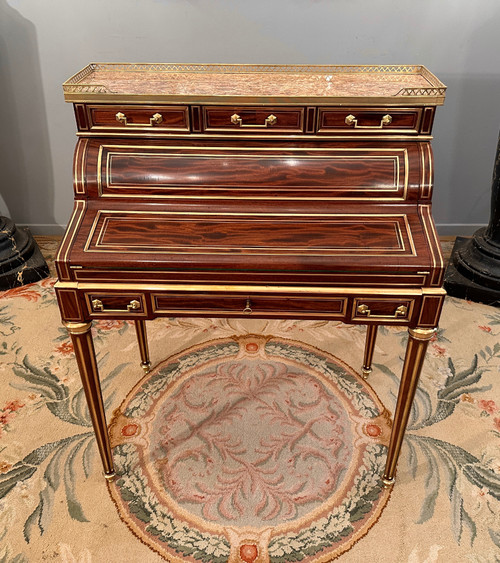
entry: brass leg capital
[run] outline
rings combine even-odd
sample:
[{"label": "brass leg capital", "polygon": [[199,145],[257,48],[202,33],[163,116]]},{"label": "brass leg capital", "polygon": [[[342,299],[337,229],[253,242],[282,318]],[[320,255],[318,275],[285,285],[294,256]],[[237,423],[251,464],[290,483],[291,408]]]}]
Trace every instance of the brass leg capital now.
[{"label": "brass leg capital", "polygon": [[90,330],[92,323],[91,321],[85,322],[77,322],[63,321],[64,325],[70,334],[82,334]]},{"label": "brass leg capital", "polygon": [[437,333],[437,328],[430,329],[416,328],[410,328],[409,333],[412,338],[416,340],[425,341],[431,340],[433,336]]},{"label": "brass leg capital", "polygon": [[147,362],[141,362],[141,366],[144,371],[145,374],[149,373],[151,369],[151,362],[149,361]]}]

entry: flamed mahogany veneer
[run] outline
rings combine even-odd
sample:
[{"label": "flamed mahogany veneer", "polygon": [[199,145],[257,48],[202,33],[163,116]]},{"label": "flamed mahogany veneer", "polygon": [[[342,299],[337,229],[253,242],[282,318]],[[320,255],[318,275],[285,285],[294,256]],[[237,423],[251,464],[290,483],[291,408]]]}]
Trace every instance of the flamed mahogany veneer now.
[{"label": "flamed mahogany veneer", "polygon": [[444,104],[445,86],[423,66],[316,66],[91,64],[64,83],[65,99],[74,105],[78,136],[74,160],[74,210],[56,260],[59,279],[56,290],[62,318],[72,338],[106,476],[112,479],[114,469],[90,327],[93,318],[134,319],[143,369],[150,367],[145,321],[162,316],[185,316],[329,319],[368,325],[362,373],[369,376],[378,324],[409,326],[409,337],[383,482],[390,487],[429,339],[435,334],[445,294],[442,288],[443,261],[431,214],[433,162],[430,140],[436,106]]}]

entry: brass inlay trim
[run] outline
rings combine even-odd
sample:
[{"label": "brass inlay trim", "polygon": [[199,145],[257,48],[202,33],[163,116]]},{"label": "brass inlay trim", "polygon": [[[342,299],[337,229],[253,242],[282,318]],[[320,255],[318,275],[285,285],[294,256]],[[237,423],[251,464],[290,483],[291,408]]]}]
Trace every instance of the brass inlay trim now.
[{"label": "brass inlay trim", "polygon": [[442,304],[446,295],[438,296],[429,296],[427,295],[423,297],[419,318],[416,325],[420,325],[422,321],[422,317],[424,312],[425,306],[425,301],[429,299],[439,299],[438,305],[436,307],[436,313],[432,321],[432,325],[436,326],[438,322],[440,317]]},{"label": "brass inlay trim", "polygon": [[75,200],[75,207],[69,223],[67,227],[62,241],[54,261],[59,262],[59,267],[64,270],[64,276],[69,279],[70,273],[68,265],[68,258],[69,252],[86,210],[86,200]]},{"label": "brass inlay trim", "polygon": [[[78,319],[82,318],[83,316],[80,304],[78,297],[78,291],[69,289],[64,289],[63,292],[66,293],[72,293],[76,304],[77,310]],[[62,295],[58,295],[58,303],[63,317],[67,318],[71,318],[66,307],[65,300]],[[70,320],[66,322],[71,322]]]},{"label": "brass inlay trim", "polygon": [[[184,215],[205,217],[205,222],[214,216],[213,222],[220,223],[222,217],[244,217],[249,216],[266,217],[261,221],[266,222],[273,217],[333,217],[337,218],[342,217],[352,218],[341,222],[355,224],[360,222],[358,218],[367,217],[380,217],[392,219],[399,248],[389,247],[379,247],[370,252],[370,249],[365,248],[366,254],[356,252],[356,256],[370,256],[374,254],[378,256],[391,256],[399,252],[403,253],[407,251],[401,229],[401,224],[397,219],[402,218],[405,225],[411,252],[410,255],[416,256],[416,251],[412,237],[409,223],[405,214],[356,214],[354,219],[352,214],[303,214],[231,213],[184,212],[157,211],[150,213],[150,217],[137,217],[136,221],[150,221],[154,215],[169,215],[169,221],[180,221]],[[84,252],[123,253],[123,250],[114,250],[109,247],[122,245],[113,245],[109,243],[105,246],[103,240],[111,218],[109,215],[118,214],[123,215],[113,220],[126,220],[128,215],[141,214],[145,212],[138,211],[98,210],[84,246]],[[155,246],[159,250],[166,250],[170,253],[176,253],[217,254],[217,252],[201,252],[201,250],[210,249],[225,251],[232,250],[236,247],[207,246]],[[309,251],[298,255],[315,256],[323,256],[327,255],[342,256],[350,255],[359,249],[353,248],[342,248],[340,252],[334,252],[330,249],[324,248],[322,253]],[[308,250],[303,248],[285,247],[267,247],[258,255],[275,255],[280,251],[289,255],[291,251],[299,251]],[[148,253],[153,254],[160,252],[153,252],[151,246],[147,246],[145,250],[140,250],[141,246],[137,246],[133,250],[129,247],[128,252],[136,254]],[[100,228],[94,248],[90,248],[99,222],[102,215],[106,215]],[[253,248],[257,250],[261,247],[243,247],[247,249]],[[379,251],[392,251],[388,254],[384,254]],[[252,222],[256,222],[260,219],[253,219]],[[271,250],[275,252],[265,252]],[[101,250],[104,246],[105,250]]]},{"label": "brass inlay trim", "polygon": [[[400,276],[396,276],[388,274],[354,273],[346,273],[342,274],[330,273],[319,273],[314,272],[314,278],[322,277],[332,279],[339,277],[357,278],[362,277],[367,280],[350,284],[352,286],[361,283],[363,285],[373,286],[373,283],[369,281],[373,278],[391,278],[390,287],[412,287],[416,286],[420,287],[425,285],[426,275],[404,274]],[[89,268],[79,271],[75,271],[75,277],[78,282],[85,282],[92,283],[92,279],[90,280],[86,277],[88,273],[102,273],[102,270]],[[183,278],[181,283],[203,283],[207,281],[199,278],[188,279],[185,272],[168,270],[161,272],[166,278],[171,274],[183,274]],[[132,273],[140,279],[152,273],[147,270],[134,270],[125,270],[126,273]],[[287,277],[296,277],[308,275],[304,273],[287,271],[281,274]],[[99,277],[94,279],[94,284],[97,280],[106,283],[116,283],[116,278]],[[414,278],[412,282],[402,283],[395,283],[392,281],[398,277]],[[301,283],[305,286],[314,285],[317,281],[305,281]],[[267,273],[267,277],[276,276],[276,274],[271,273]],[[166,283],[159,280],[157,283]],[[177,282],[169,280],[172,284]],[[208,272],[200,272],[202,275]],[[117,275],[121,272],[117,270]]]},{"label": "brass inlay trim", "polygon": [[210,284],[202,283],[198,284],[152,283],[145,282],[139,283],[114,283],[68,282],[58,281],[54,287],[63,289],[68,288],[104,295],[108,292],[120,291],[125,292],[171,292],[175,293],[188,292],[246,293],[244,294],[261,293],[266,294],[270,293],[290,296],[290,294],[305,295],[354,296],[378,298],[385,296],[408,299],[424,295],[447,295],[443,288],[398,289],[394,288],[326,287],[312,287],[281,285],[259,285],[221,284]]},{"label": "brass inlay trim", "polygon": [[433,274],[431,282],[433,285],[438,284],[443,273],[444,264],[440,249],[439,239],[436,232],[432,218],[430,209],[430,205],[420,205],[422,221],[429,245],[430,251],[432,256],[433,268]]},{"label": "brass inlay trim", "polygon": [[[401,195],[389,197],[380,197],[376,195],[351,197],[347,196],[338,196],[326,197],[322,196],[310,197],[279,196],[281,200],[312,200],[345,201],[349,200],[402,201],[406,200],[408,189],[409,165],[408,148],[402,148],[337,148],[333,149],[317,148],[286,148],[286,151],[359,152],[369,152],[367,151],[402,153],[398,154],[376,156],[352,155],[346,156],[331,154],[316,155],[304,154],[300,155],[300,159],[353,159],[374,160],[389,159],[394,161],[394,188],[378,188],[366,186],[356,188],[344,187],[335,188],[321,187],[312,190],[328,192],[346,190],[371,192],[375,194],[380,193],[398,193],[402,189]],[[112,160],[114,156],[159,157],[180,157],[201,159],[228,158],[228,155],[213,153],[199,154],[203,147],[181,146],[177,147],[161,146],[143,146],[139,152],[115,152],[111,149],[124,149],[137,148],[133,145],[108,145],[104,144],[99,146],[97,162],[97,188],[99,197],[118,198],[126,198],[137,197],[139,194],[128,194],[106,193],[106,189],[135,190],[146,188],[173,190],[199,191],[201,186],[177,185],[171,186],[159,184],[120,185],[111,183],[111,172]],[[278,151],[283,152],[285,148],[259,147],[217,147],[217,150],[250,151],[258,151],[262,154],[237,154],[236,158],[275,158],[273,154],[265,154],[270,151]],[[238,196],[197,195],[184,197],[193,197],[197,199],[233,199]],[[175,198],[179,195],[150,194],[143,196],[149,198]],[[181,153],[159,152],[170,148],[184,150],[199,151],[191,153]],[[209,187],[210,192],[233,190],[234,186],[220,187]],[[106,187],[103,186],[102,165],[104,151],[106,151],[105,180]],[[280,191],[304,191],[303,187],[290,188],[283,185]],[[402,187],[400,178],[401,156],[404,162],[404,179]],[[249,187],[241,188],[242,195],[247,191],[264,189],[262,186]],[[270,196],[252,196],[252,199],[276,199]],[[214,152],[215,147],[205,148]],[[158,152],[146,152],[153,148]]]}]

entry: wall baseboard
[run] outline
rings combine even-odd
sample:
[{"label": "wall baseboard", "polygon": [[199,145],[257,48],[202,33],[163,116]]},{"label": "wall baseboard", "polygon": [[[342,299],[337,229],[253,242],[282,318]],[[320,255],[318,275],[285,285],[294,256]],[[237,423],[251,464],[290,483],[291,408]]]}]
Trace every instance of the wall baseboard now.
[{"label": "wall baseboard", "polygon": [[472,236],[474,232],[481,228],[485,226],[484,224],[443,224],[437,223],[436,226],[437,231],[440,236]]},{"label": "wall baseboard", "polygon": [[50,224],[26,224],[16,223],[17,228],[28,228],[34,236],[61,236],[65,233],[66,225]]}]

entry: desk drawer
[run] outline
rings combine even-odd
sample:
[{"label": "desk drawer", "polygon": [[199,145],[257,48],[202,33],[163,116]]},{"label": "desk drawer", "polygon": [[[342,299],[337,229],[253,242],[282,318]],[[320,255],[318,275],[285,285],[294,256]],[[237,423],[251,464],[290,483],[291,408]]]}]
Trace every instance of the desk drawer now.
[{"label": "desk drawer", "polygon": [[189,125],[188,106],[148,106],[142,105],[138,106],[130,105],[87,105],[87,112],[88,126],[90,131],[103,130],[122,130],[134,133],[147,133],[147,134],[170,131],[189,131]]},{"label": "desk drawer", "polygon": [[85,293],[85,302],[87,310],[92,317],[107,317],[107,316],[132,318],[143,317],[147,316],[147,311],[145,295],[139,292],[116,293],[112,292]]},{"label": "desk drawer", "polygon": [[203,127],[205,132],[256,133],[267,134],[289,132],[301,134],[304,130],[304,108],[298,107],[277,108],[269,107],[215,107],[209,106],[203,108]]},{"label": "desk drawer", "polygon": [[422,108],[413,108],[409,109],[401,108],[353,108],[341,109],[319,108],[317,130],[318,134],[338,134],[338,133],[367,135],[378,134],[395,134],[399,132],[405,134],[419,134],[422,115]]},{"label": "desk drawer", "polygon": [[152,294],[153,312],[157,314],[164,314],[194,316],[208,316],[212,315],[261,317],[294,318],[344,318],[347,308],[347,298],[340,297],[302,296],[261,295],[227,294],[219,295],[212,293],[204,293],[192,294],[181,293],[168,295],[158,294]]},{"label": "desk drawer", "polygon": [[415,303],[415,299],[405,298],[400,299],[388,298],[362,298],[353,298],[352,320],[377,323],[382,324],[386,322],[395,323],[399,322],[406,323],[412,318]]}]

